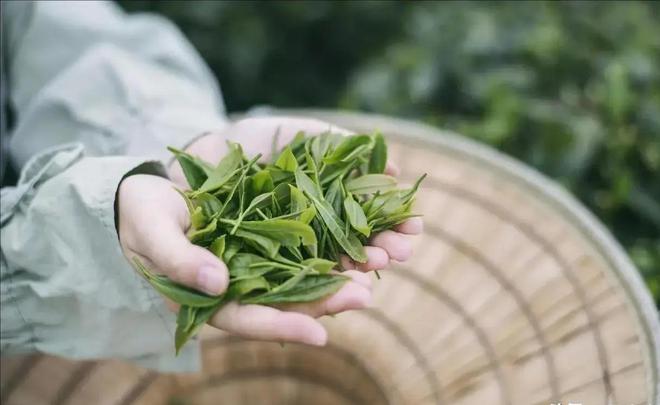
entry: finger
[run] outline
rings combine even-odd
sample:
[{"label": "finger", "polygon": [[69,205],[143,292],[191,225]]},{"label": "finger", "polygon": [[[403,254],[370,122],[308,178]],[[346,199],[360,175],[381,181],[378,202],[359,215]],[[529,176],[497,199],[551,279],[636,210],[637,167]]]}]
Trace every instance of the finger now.
[{"label": "finger", "polygon": [[142,238],[143,242],[141,250],[155,265],[159,269],[172,280],[211,295],[219,295],[226,290],[228,283],[228,273],[226,265],[208,250],[192,244],[185,236],[180,228],[173,224],[161,219],[161,224],[157,223],[149,229],[145,230]]},{"label": "finger", "polygon": [[178,187],[183,190],[189,190],[190,186],[187,181],[183,172],[183,170],[177,160],[174,160],[168,167],[168,176],[173,183]]},{"label": "finger", "polygon": [[397,261],[404,261],[410,258],[412,254],[412,246],[409,240],[403,235],[393,231],[388,230],[380,233],[373,237],[370,242],[371,245],[379,247],[385,250],[390,258]]},{"label": "finger", "polygon": [[384,173],[389,175],[392,176],[398,176],[400,173],[400,168],[394,163],[390,161],[387,161],[386,166],[384,170]]},{"label": "finger", "polygon": [[119,224],[122,241],[122,246],[149,259],[154,266],[170,278],[180,283],[213,295],[221,294],[227,288],[228,278],[226,266],[208,250],[190,243],[183,231],[189,226],[190,220],[185,202],[173,189],[172,183],[159,177],[146,175],[134,175],[125,179],[120,187],[119,197],[121,206]]},{"label": "finger", "polygon": [[367,308],[371,302],[371,282],[368,276],[363,273],[356,271],[347,271],[342,274],[349,276],[352,280],[348,282],[337,292],[330,297],[313,302],[282,305],[278,307],[287,311],[293,311],[303,313],[315,317],[336,314],[350,310],[355,310]]},{"label": "finger", "polygon": [[361,285],[371,292],[372,288],[372,278],[360,271],[349,270],[339,273],[340,274],[350,277],[352,281]]},{"label": "finger", "polygon": [[325,345],[327,339],[327,333],[321,324],[310,316],[300,313],[282,311],[275,308],[258,305],[241,305],[235,302],[230,302],[214,315],[210,323],[215,326],[230,333],[252,339],[259,340],[302,343],[319,346]]},{"label": "finger", "polygon": [[[126,256],[129,257],[136,257],[152,272],[158,274],[163,274],[163,271],[157,268],[155,264],[148,258],[129,249]],[[165,296],[161,296],[166,306],[171,312],[178,313],[181,305]]]},{"label": "finger", "polygon": [[[186,152],[201,159],[214,164],[218,162],[228,151],[228,146],[225,139],[216,131],[205,134],[199,138],[186,148]],[[182,169],[177,159],[172,158],[171,162],[168,168],[168,173],[171,180],[181,188],[186,189],[190,187],[186,179]]]},{"label": "finger", "polygon": [[374,246],[366,246],[365,249],[368,259],[366,263],[358,263],[352,260],[347,255],[341,255],[340,260],[343,268],[348,270],[357,269],[364,272],[368,271],[379,270],[385,268],[389,262],[389,255],[384,249]]},{"label": "finger", "polygon": [[[308,135],[317,135],[329,131],[336,133],[349,134],[350,131],[317,119],[293,117],[278,116],[276,117],[252,117],[237,122],[228,129],[225,135],[226,139],[237,142],[243,142],[256,134],[276,134],[277,138],[277,142],[276,149],[279,150],[292,141],[298,132],[303,131]],[[251,153],[262,153],[262,160],[269,159],[272,152],[272,144],[269,140],[257,143],[254,148],[251,148]]]},{"label": "finger", "polygon": [[409,235],[415,235],[423,233],[423,222],[422,218],[418,217],[413,217],[398,225],[393,229],[398,232]]}]

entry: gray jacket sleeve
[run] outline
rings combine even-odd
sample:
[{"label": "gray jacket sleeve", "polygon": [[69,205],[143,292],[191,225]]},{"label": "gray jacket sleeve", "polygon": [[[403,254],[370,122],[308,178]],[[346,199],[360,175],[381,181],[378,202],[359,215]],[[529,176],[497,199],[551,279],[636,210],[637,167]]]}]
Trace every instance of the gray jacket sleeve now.
[{"label": "gray jacket sleeve", "polygon": [[128,172],[164,175],[162,161],[167,158],[166,145],[182,146],[204,131],[225,125],[225,115],[218,87],[201,59],[170,22],[150,15],[127,16],[112,3],[92,2],[10,2],[3,5],[3,28],[7,46],[9,97],[18,119],[8,144],[10,163],[22,171],[18,184],[1,190],[1,354],[39,351],[75,358],[124,358],[152,368],[170,371],[190,371],[199,367],[198,346],[192,345],[176,359],[173,355],[174,316],[165,309],[159,296],[134,272],[121,253],[114,224],[114,199],[119,182]]}]

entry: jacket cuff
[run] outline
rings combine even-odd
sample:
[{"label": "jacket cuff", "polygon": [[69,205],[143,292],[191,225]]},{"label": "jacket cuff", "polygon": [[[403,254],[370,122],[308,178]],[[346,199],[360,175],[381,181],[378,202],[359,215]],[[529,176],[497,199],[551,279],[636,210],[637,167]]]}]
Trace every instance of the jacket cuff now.
[{"label": "jacket cuff", "polygon": [[[112,357],[125,359],[164,371],[191,371],[200,367],[198,342],[191,342],[190,349],[176,357],[172,346],[176,317],[166,309],[162,299],[132,268],[121,252],[114,219],[114,206],[117,187],[126,175],[138,172],[163,175],[165,170],[159,163],[138,158],[122,157],[83,157],[82,146],[74,145],[51,152],[50,156],[37,155],[26,167],[17,187],[2,190],[2,295],[1,344],[3,354],[38,351],[74,358],[84,359]],[[4,207],[5,197],[12,207]]]}]

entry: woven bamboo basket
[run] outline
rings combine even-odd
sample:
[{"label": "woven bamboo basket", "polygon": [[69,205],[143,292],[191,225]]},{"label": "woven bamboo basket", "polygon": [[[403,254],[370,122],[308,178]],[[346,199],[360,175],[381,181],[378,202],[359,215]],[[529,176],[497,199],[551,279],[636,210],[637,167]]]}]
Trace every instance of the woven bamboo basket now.
[{"label": "woven bamboo basket", "polygon": [[375,303],[372,309],[347,313],[323,320],[331,339],[325,348],[246,341],[210,329],[203,332],[204,373],[189,375],[160,374],[117,361],[76,362],[44,355],[2,359],[2,404],[404,404],[548,404],[631,405],[660,404],[659,324],[656,309],[635,268],[608,232],[577,201],[540,174],[488,148],[449,133],[407,121],[371,115],[322,111],[279,112],[317,117],[356,131],[380,130],[391,140],[391,155],[402,168],[402,179],[409,182],[422,172],[430,174],[418,196],[417,211],[424,214],[426,231],[415,240],[416,253],[410,263],[392,266],[375,285]]}]

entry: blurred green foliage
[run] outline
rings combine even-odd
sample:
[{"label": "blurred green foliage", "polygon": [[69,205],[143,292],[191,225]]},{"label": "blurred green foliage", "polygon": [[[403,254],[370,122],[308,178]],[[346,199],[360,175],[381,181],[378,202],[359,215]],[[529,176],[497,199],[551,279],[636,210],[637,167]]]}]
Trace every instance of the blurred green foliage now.
[{"label": "blurred green foliage", "polygon": [[539,169],[573,191],[611,230],[628,251],[660,305],[660,3],[626,2],[310,2],[120,1],[128,11],[155,11],[172,19],[191,40],[219,78],[229,111],[240,111],[262,104],[284,107],[322,107],[357,109],[417,119],[453,130],[489,144]]}]

